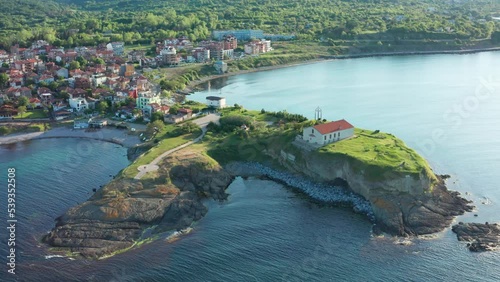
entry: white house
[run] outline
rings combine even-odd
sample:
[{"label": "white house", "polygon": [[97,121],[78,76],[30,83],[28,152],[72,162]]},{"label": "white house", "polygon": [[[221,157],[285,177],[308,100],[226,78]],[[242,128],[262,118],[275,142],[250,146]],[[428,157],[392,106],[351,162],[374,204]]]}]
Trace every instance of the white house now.
[{"label": "white house", "polygon": [[222,108],[226,107],[226,101],[225,97],[209,96],[207,97],[206,98],[206,103],[208,107]]},{"label": "white house", "polygon": [[341,120],[335,121],[327,123],[315,125],[315,126],[304,128],[302,137],[304,141],[315,144],[324,145],[344,139],[348,138],[354,135],[354,126],[345,120],[343,119]]},{"label": "white house", "polygon": [[89,108],[87,100],[84,98],[79,97],[77,98],[70,98],[69,101],[70,106],[74,111],[79,112]]}]

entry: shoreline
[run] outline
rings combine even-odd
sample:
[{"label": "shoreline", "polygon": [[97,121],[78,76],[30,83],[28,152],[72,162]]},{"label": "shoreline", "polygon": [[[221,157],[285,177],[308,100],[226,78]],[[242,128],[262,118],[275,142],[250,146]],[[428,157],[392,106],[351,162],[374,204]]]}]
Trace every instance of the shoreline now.
[{"label": "shoreline", "polygon": [[0,145],[8,145],[31,140],[35,140],[59,138],[72,138],[94,140],[112,143],[120,145],[126,148],[131,148],[141,143],[139,137],[134,135],[128,135],[126,131],[118,129],[108,128],[99,129],[99,130],[91,132],[86,132],[83,130],[77,130],[64,127],[54,128],[44,132],[38,132],[15,134],[0,137]]},{"label": "shoreline", "polygon": [[339,60],[354,59],[374,57],[412,56],[425,55],[437,55],[441,54],[456,55],[470,54],[486,52],[495,52],[500,51],[500,47],[495,47],[491,48],[470,49],[462,50],[452,50],[430,51],[412,51],[394,52],[372,53],[368,53],[349,55],[343,55],[321,56],[319,58],[310,60],[300,61],[293,63],[278,65],[262,67],[246,70],[241,70],[234,72],[207,76],[197,80],[189,82],[184,89],[180,91],[183,94],[188,95],[193,94],[200,84],[202,84],[212,80],[239,75],[257,72],[261,72],[274,70],[296,66],[306,65],[324,62]]}]

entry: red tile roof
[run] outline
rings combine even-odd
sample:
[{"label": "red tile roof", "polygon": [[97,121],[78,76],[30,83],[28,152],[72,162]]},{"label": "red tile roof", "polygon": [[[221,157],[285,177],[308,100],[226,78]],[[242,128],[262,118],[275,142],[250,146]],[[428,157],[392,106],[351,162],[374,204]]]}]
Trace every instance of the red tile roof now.
[{"label": "red tile roof", "polygon": [[179,111],[178,112],[187,114],[192,113],[192,110],[191,109],[181,108],[177,110]]},{"label": "red tile roof", "polygon": [[323,124],[320,124],[313,127],[323,135],[334,132],[347,129],[354,128],[354,126],[352,125],[344,119],[336,121],[335,121]]}]

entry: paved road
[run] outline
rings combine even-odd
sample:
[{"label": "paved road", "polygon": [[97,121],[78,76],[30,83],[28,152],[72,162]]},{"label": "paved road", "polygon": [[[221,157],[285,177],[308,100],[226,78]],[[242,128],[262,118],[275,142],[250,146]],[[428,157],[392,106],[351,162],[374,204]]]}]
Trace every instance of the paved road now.
[{"label": "paved road", "polygon": [[188,146],[201,140],[206,133],[207,129],[206,128],[210,122],[219,123],[220,116],[216,114],[210,114],[203,117],[192,121],[196,124],[202,129],[202,134],[198,137],[191,141],[162,153],[161,155],[155,158],[152,162],[147,165],[143,165],[138,168],[138,174],[133,179],[141,179],[146,173],[151,172],[157,171],[159,168],[158,164],[163,158],[172,153]]}]

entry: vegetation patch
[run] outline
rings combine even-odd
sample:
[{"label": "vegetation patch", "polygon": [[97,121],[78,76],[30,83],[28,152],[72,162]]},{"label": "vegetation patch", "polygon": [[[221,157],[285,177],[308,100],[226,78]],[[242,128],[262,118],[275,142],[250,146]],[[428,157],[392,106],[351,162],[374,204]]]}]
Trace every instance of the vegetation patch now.
[{"label": "vegetation patch", "polygon": [[420,156],[417,152],[405,145],[403,141],[388,133],[383,133],[378,130],[374,131],[359,129],[355,129],[355,135],[351,138],[329,144],[317,150],[319,154],[326,156],[332,156],[343,159],[349,158],[359,162],[358,169],[363,171],[366,175],[373,179],[383,177],[387,172],[396,173],[403,173],[413,175],[426,174],[435,180],[434,174],[431,170],[427,161]]}]

